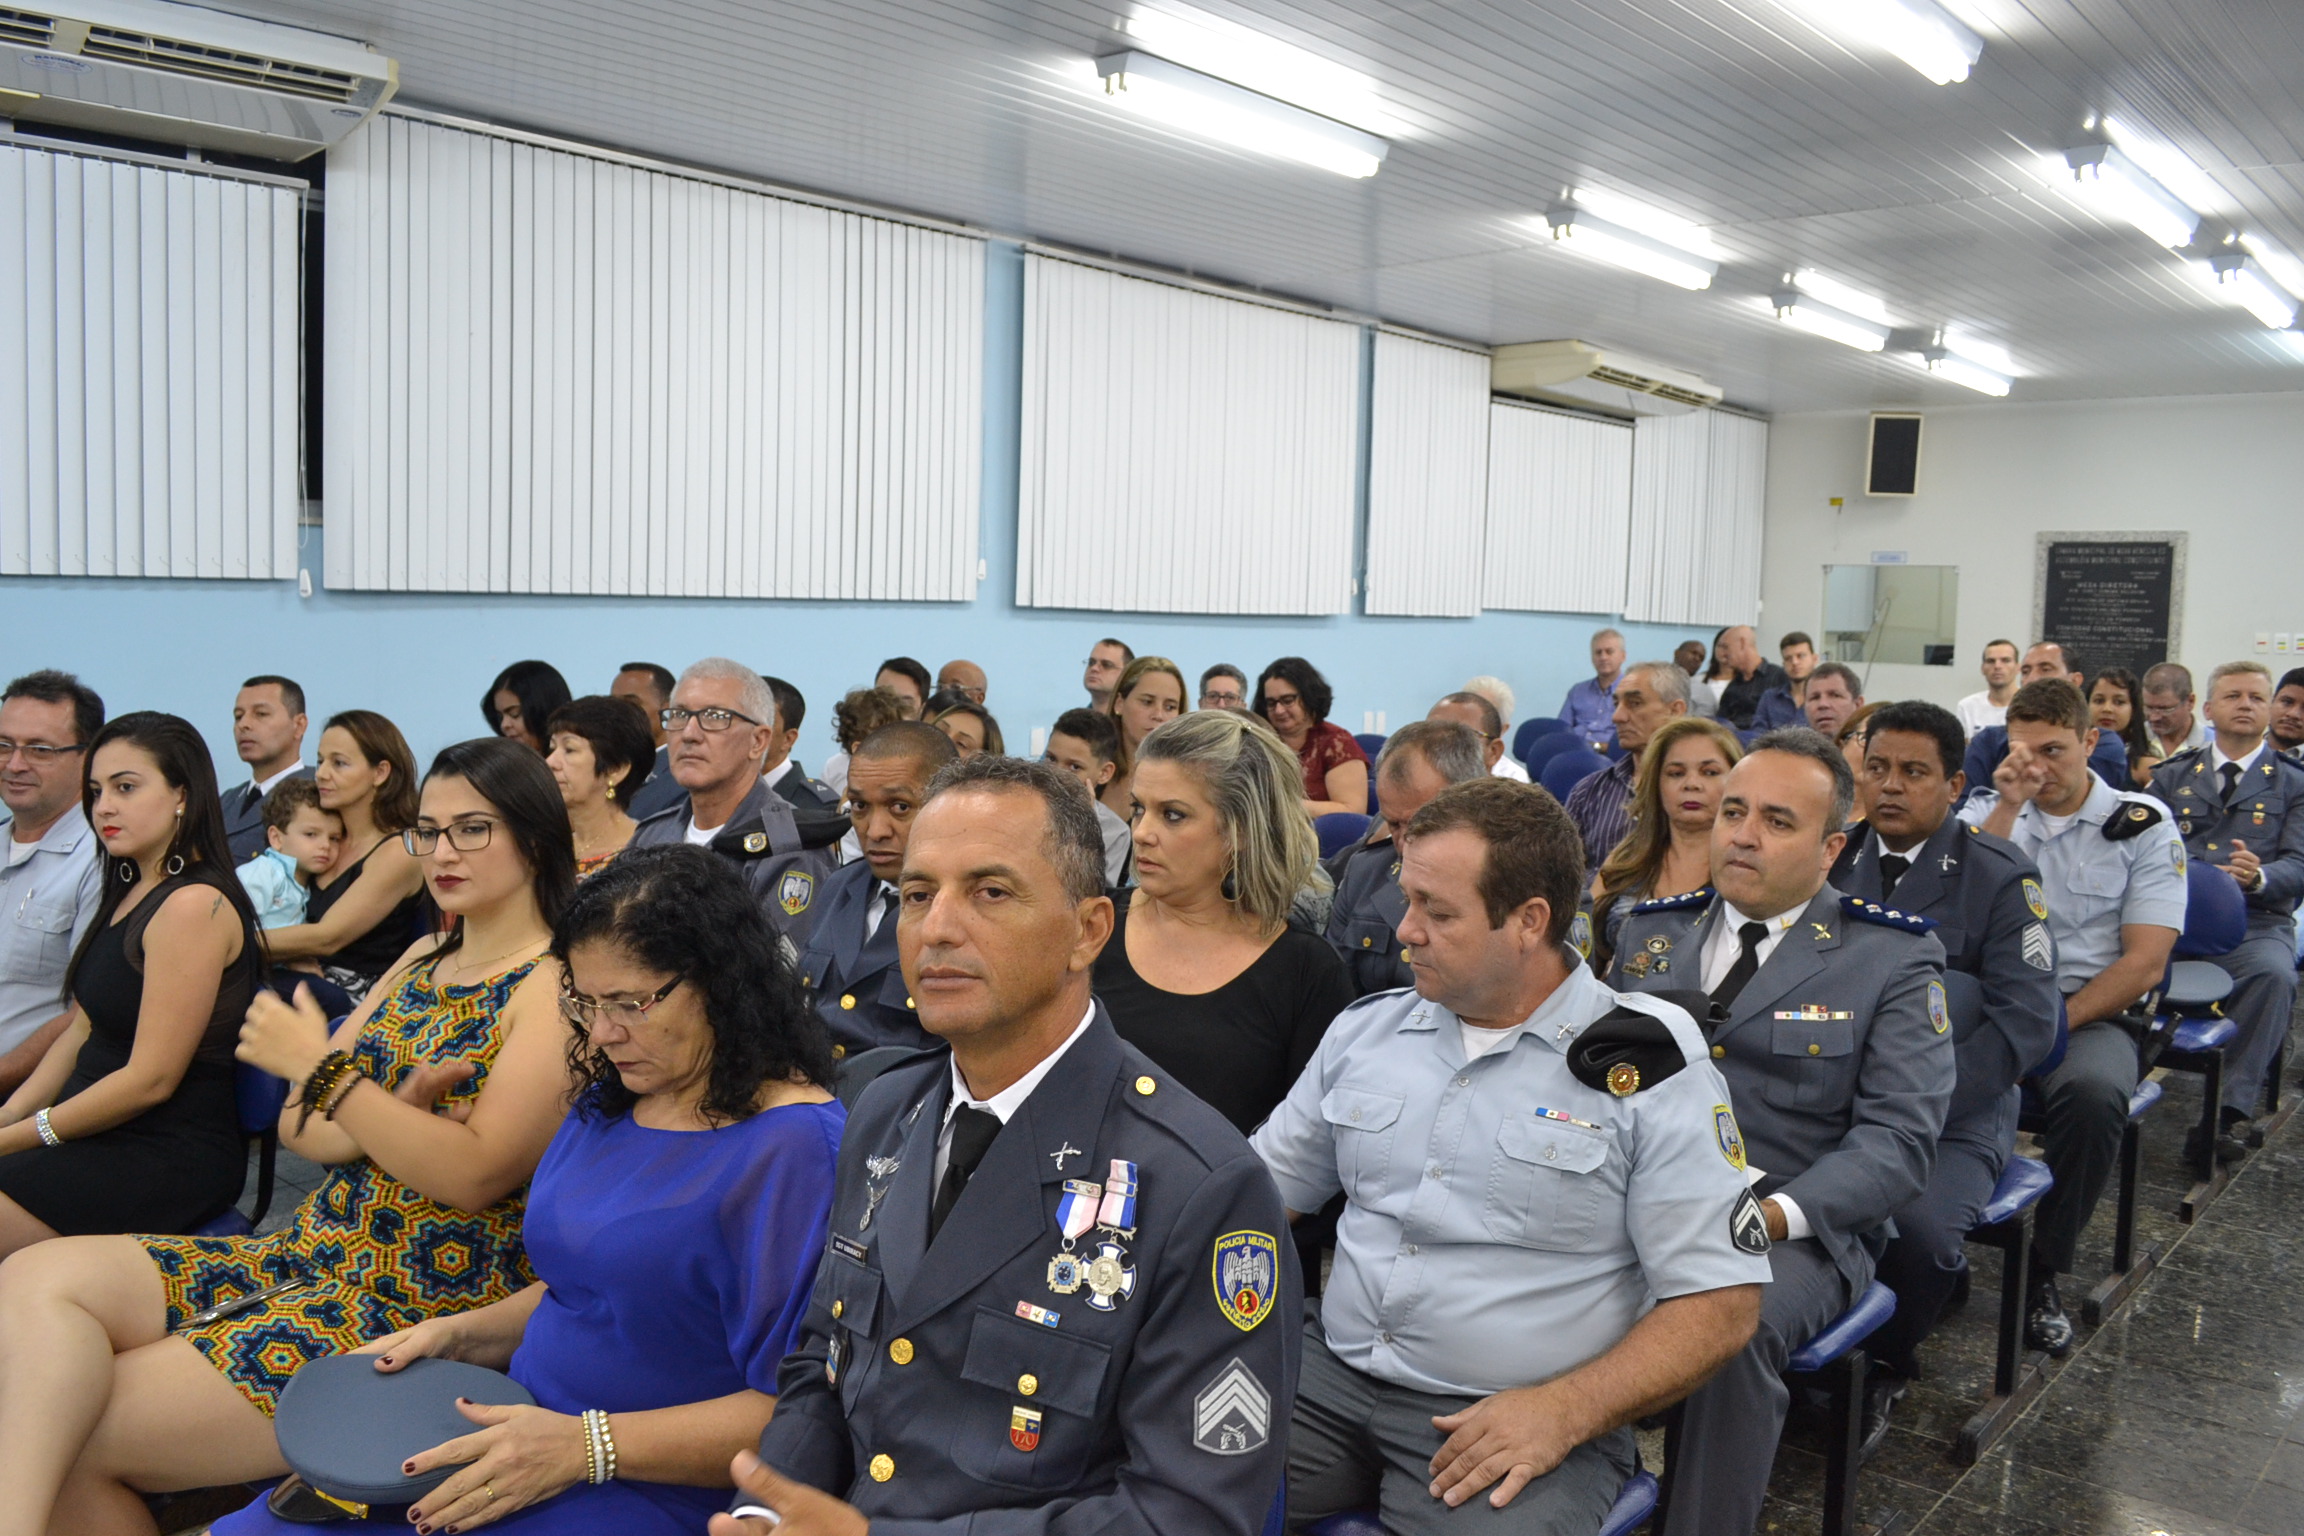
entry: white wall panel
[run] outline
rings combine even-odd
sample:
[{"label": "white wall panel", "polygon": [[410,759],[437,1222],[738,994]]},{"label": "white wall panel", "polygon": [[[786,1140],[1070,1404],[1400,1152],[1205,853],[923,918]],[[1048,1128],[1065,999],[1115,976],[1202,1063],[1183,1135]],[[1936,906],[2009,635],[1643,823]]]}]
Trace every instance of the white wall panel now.
[{"label": "white wall panel", "polygon": [[328,584],[343,588],[829,599],[965,600],[974,596],[981,453],[983,242],[608,157],[384,115],[331,151],[329,190]]},{"label": "white wall panel", "polygon": [[1705,410],[1678,416],[1642,418],[1634,425],[1630,576],[1625,614],[1627,619],[1717,626],[1753,622],[1758,616],[1768,424],[1729,412]]},{"label": "white wall panel", "polygon": [[1631,502],[1633,430],[1625,425],[1496,401],[1490,407],[1484,606],[1496,609],[1611,614],[1625,611]]},{"label": "white wall panel", "polygon": [[1490,364],[1486,354],[1380,331],[1375,338],[1372,397],[1365,607],[1370,614],[1465,617],[1480,611],[1487,492]]},{"label": "white wall panel", "polygon": [[1359,329],[1352,325],[1034,254],[1026,261],[1018,584],[1020,605],[1112,611],[1326,614],[1350,609],[1359,389]]},{"label": "white wall panel", "polygon": [[300,377],[301,197],[289,187],[15,145],[0,145],[0,575],[282,578],[295,571]]}]

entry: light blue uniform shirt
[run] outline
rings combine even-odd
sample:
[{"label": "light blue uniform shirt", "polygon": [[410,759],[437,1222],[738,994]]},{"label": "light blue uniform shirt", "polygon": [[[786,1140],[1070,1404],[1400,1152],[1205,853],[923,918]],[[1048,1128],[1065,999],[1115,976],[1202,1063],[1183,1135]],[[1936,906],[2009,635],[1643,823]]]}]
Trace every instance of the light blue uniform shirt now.
[{"label": "light blue uniform shirt", "polygon": [[[1770,1262],[1733,1246],[1730,1215],[1747,1182],[1726,1086],[1689,1016],[1664,999],[1613,992],[1570,954],[1569,977],[1505,1045],[1468,1061],[1457,1016],[1408,989],[1372,995],[1340,1014],[1287,1097],[1251,1139],[1292,1211],[1316,1211],[1341,1188],[1348,1193],[1321,1313],[1328,1346],[1347,1364],[1387,1382],[1434,1394],[1479,1395],[1549,1380],[1607,1351],[1659,1299],[1771,1279]],[[1583,1028],[1621,1006],[1665,1020],[1687,1064],[1663,1082],[1620,1099],[1574,1078],[1564,1053]]]},{"label": "light blue uniform shirt", "polygon": [[[70,958],[96,916],[101,884],[95,834],[77,804],[50,826],[26,862],[0,867],[0,1054],[15,1048],[65,1009],[63,985]],[[13,839],[13,819],[0,810],[0,839]],[[0,860],[12,846],[0,841]]]},{"label": "light blue uniform shirt", "polygon": [[[2038,865],[2046,897],[2046,919],[2056,947],[2056,985],[2067,998],[2101,974],[2122,952],[2120,929],[2125,925],[2154,925],[2182,931],[2187,911],[2186,856],[2182,840],[2164,805],[2149,795],[2117,791],[2093,773],[2091,789],[2080,809],[2060,832],[2052,832],[2035,801],[2019,808],[2009,838]],[[2159,822],[2130,837],[2116,840],[2102,835],[2105,824],[2134,804],[2159,812]],[[1988,789],[1972,797],[1957,813],[1963,821],[1981,827],[1998,803],[1998,793]]]},{"label": "light blue uniform shirt", "polygon": [[300,881],[295,860],[278,850],[268,847],[237,868],[237,874],[252,902],[260,927],[275,929],[304,923],[310,889]]}]

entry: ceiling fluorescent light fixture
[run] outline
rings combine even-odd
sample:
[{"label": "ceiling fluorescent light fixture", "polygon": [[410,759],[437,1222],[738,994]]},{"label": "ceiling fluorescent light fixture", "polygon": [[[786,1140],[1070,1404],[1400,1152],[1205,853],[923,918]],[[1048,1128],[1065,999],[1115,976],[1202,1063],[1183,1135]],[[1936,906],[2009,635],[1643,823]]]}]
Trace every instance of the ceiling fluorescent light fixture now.
[{"label": "ceiling fluorescent light fixture", "polygon": [[1888,49],[1934,84],[1965,82],[1983,50],[1983,39],[1933,0],[1786,0],[1797,11],[1828,35],[1850,36]]},{"label": "ceiling fluorescent light fixture", "polygon": [[1776,289],[1770,301],[1779,320],[1794,327],[1862,351],[1877,352],[1884,350],[1891,335],[1891,326],[1824,302],[1794,285]]},{"label": "ceiling fluorescent light fixture", "polygon": [[1709,288],[1720,264],[1658,237],[1594,215],[1572,201],[1562,201],[1548,209],[1545,217],[1556,242],[1569,250],[1601,262],[1669,282],[1691,291]]},{"label": "ceiling fluorescent light fixture", "polygon": [[1159,7],[1139,6],[1117,28],[1145,52],[1383,137],[1398,137],[1404,127],[1384,103],[1376,81],[1366,73],[1229,20],[1173,2]]},{"label": "ceiling fluorescent light fixture", "polygon": [[1145,52],[1129,50],[1098,58],[1095,67],[1110,100],[1151,120],[1240,148],[1302,163],[1355,179],[1375,175],[1390,146],[1385,139],[1330,118]]},{"label": "ceiling fluorescent light fixture", "polygon": [[1996,398],[2008,395],[2012,387],[2012,379],[1980,364],[1962,357],[1940,342],[1921,351],[1924,368],[1932,375]]},{"label": "ceiling fluorescent light fixture", "polygon": [[2239,250],[2224,250],[2211,257],[2209,264],[2215,276],[2219,294],[2247,309],[2266,326],[2284,332],[2296,323],[2298,313],[2297,301],[2268,279],[2252,257]]},{"label": "ceiling fluorescent light fixture", "polygon": [[2093,143],[2070,147],[2063,152],[2082,199],[2131,224],[2167,248],[2180,248],[2193,242],[2201,216],[2111,144]]}]

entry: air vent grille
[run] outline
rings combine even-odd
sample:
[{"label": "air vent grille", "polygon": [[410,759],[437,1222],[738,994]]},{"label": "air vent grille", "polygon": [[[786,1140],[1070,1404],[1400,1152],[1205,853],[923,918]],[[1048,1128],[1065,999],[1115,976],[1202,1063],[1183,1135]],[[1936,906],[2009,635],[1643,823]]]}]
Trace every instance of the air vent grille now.
[{"label": "air vent grille", "polygon": [[51,17],[0,6],[0,43],[36,49],[46,49],[53,45],[57,22]]},{"label": "air vent grille", "polygon": [[[92,27],[81,55],[160,71],[334,103],[350,102],[360,83],[348,74],[246,53],[106,27]],[[0,10],[0,26],[9,13]]]},{"label": "air vent grille", "polygon": [[1593,367],[1588,376],[1592,380],[1684,404],[1701,407],[1713,405],[1718,397],[1714,395],[1687,389],[1639,374],[1625,372],[1601,365]]}]

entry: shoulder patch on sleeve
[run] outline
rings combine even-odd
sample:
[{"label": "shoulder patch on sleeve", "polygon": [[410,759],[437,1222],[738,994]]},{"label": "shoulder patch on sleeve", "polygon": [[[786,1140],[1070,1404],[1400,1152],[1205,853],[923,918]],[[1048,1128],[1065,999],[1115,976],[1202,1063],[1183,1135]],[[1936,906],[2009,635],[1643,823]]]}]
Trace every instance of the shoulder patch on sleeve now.
[{"label": "shoulder patch on sleeve", "polygon": [[1586,1086],[1624,1098],[1667,1080],[1687,1065],[1683,1047],[1668,1024],[1652,1015],[1629,1007],[1619,1007],[1583,1030],[1570,1045],[1567,1055],[1571,1073]]},{"label": "shoulder patch on sleeve", "polygon": [[2165,819],[2165,813],[2156,801],[2123,798],[2117,810],[2103,823],[2102,834],[2107,840],[2120,841],[2138,836]]},{"label": "shoulder patch on sleeve", "polygon": [[1656,912],[1676,910],[1705,905],[1713,899],[1715,891],[1708,885],[1695,891],[1676,896],[1655,898],[1636,904],[1630,911],[1637,912]]},{"label": "shoulder patch on sleeve", "polygon": [[1593,941],[1591,918],[1588,912],[1580,910],[1573,918],[1567,941],[1580,957],[1589,961],[1592,953]]},{"label": "shoulder patch on sleeve", "polygon": [[1911,914],[1852,896],[1843,896],[1841,905],[1844,913],[1852,920],[1924,935],[1939,926],[1936,921],[1916,914]]}]

